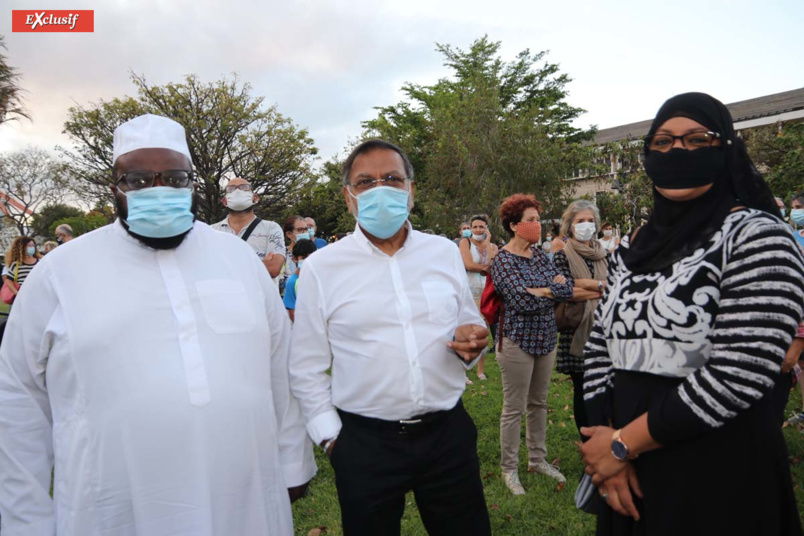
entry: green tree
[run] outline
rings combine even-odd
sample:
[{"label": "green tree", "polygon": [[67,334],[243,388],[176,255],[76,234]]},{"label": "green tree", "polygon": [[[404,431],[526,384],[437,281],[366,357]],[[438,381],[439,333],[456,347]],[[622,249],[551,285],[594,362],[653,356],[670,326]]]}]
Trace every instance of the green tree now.
[{"label": "green tree", "polygon": [[41,207],[60,202],[66,195],[64,165],[53,158],[44,150],[31,147],[22,150],[0,156],[0,205],[5,216],[13,221],[20,234],[25,234],[31,222],[33,214]]},{"label": "green tree", "polygon": [[343,194],[343,185],[341,177],[342,162],[333,159],[324,163],[322,177],[311,179],[304,187],[300,189],[294,202],[288,209],[284,215],[285,218],[296,214],[306,217],[313,217],[318,227],[317,237],[328,237],[334,234],[352,231],[355,225],[355,219],[349,212]]},{"label": "green tree", "polygon": [[764,176],[774,194],[783,198],[787,203],[796,194],[804,190],[804,122],[778,124],[751,130],[744,133],[747,148],[752,159]]},{"label": "green tree", "polygon": [[[597,194],[595,199],[603,221],[609,222],[625,234],[645,223],[653,208],[652,183],[645,172],[641,162],[642,146],[641,140],[629,139],[609,143],[597,148],[598,154],[604,155],[607,162],[612,156],[619,164],[614,183],[617,188]],[[590,163],[587,167],[591,174],[601,173],[600,161]],[[610,175],[604,175],[605,180],[611,180]]]},{"label": "green tree", "polygon": [[[18,70],[7,63],[7,59],[4,54],[0,54],[0,125],[6,122],[16,120],[23,118],[30,119],[30,116],[23,105],[22,89],[19,84],[20,78],[20,74]],[[4,37],[0,35],[0,49],[6,49],[4,42]]]},{"label": "green tree", "polygon": [[214,222],[224,218],[227,212],[221,203],[225,181],[236,176],[246,178],[260,197],[257,211],[271,217],[278,217],[287,205],[288,198],[297,187],[312,176],[312,165],[317,151],[306,129],[300,128],[276,110],[276,106],[263,107],[264,98],[252,96],[252,87],[235,77],[204,84],[196,75],[188,75],[180,82],[159,86],[149,85],[143,76],[132,75],[132,81],[139,92],[137,98],[127,97],[94,103],[86,108],[78,106],[70,108],[64,131],[73,141],[72,150],[61,149],[70,162],[76,182],[76,191],[91,204],[113,202],[109,188],[111,181],[113,131],[119,124],[143,113],[153,113],[174,119],[185,127],[190,150],[201,196],[199,216],[203,221]]},{"label": "green tree", "polygon": [[73,235],[76,237],[101,227],[105,226],[109,223],[102,214],[91,214],[65,218],[52,222],[49,228],[49,236],[55,235],[55,230],[59,225],[68,224],[73,231]]},{"label": "green tree", "polygon": [[[559,213],[566,187],[562,180],[572,175],[572,171],[588,158],[590,148],[582,143],[592,138],[595,131],[575,128],[571,124],[585,111],[566,103],[569,75],[560,73],[559,66],[545,61],[547,51],[532,54],[526,49],[508,63],[499,58],[500,43],[484,37],[475,41],[467,52],[448,45],[436,44],[451,75],[429,86],[406,83],[401,89],[406,99],[398,104],[378,108],[378,117],[364,123],[364,137],[380,137],[398,143],[410,156],[416,175],[416,207],[412,218],[421,226],[450,236],[458,222],[475,213],[494,214],[503,197],[520,191],[533,193],[546,204],[548,213]],[[501,229],[495,226],[493,233],[499,236]]]},{"label": "green tree", "polygon": [[38,210],[31,220],[31,233],[33,236],[46,237],[52,236],[49,232],[51,225],[56,221],[68,218],[84,216],[84,212],[76,207],[62,203],[54,203],[45,206]]}]

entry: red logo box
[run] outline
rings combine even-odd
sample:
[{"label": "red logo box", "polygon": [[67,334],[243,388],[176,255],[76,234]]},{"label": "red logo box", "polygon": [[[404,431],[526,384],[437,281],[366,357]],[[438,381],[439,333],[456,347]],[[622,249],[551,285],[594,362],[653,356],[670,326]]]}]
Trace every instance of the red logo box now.
[{"label": "red logo box", "polygon": [[94,32],[94,10],[12,10],[12,32]]}]

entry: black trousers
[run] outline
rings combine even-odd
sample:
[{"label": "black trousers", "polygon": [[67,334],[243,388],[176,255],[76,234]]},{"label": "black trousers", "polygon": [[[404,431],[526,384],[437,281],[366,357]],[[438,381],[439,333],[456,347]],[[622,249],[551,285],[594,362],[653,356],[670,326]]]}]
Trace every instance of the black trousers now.
[{"label": "black trousers", "polygon": [[364,417],[339,410],[343,426],[332,452],[330,460],[335,472],[343,529],[346,536],[383,536],[400,535],[406,492],[413,491],[423,523],[429,535],[469,535],[486,536],[491,534],[489,517],[480,476],[477,452],[477,429],[460,401],[454,409],[423,416],[421,423],[403,424]]}]

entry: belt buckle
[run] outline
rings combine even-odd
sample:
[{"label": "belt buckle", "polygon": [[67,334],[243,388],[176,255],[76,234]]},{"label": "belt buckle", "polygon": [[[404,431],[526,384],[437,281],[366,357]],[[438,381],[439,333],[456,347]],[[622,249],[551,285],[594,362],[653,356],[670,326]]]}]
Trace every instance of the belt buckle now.
[{"label": "belt buckle", "polygon": [[398,421],[400,425],[398,434],[407,434],[408,432],[407,426],[410,425],[420,424],[422,421],[422,419],[416,419],[412,420],[402,420]]}]

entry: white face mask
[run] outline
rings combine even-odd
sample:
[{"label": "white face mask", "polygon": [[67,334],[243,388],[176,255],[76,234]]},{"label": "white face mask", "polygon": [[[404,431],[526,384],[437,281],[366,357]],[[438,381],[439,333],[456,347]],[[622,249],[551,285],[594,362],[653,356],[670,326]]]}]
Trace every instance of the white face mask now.
[{"label": "white face mask", "polygon": [[481,233],[483,234],[472,234],[472,238],[477,241],[481,241],[485,240],[486,236],[486,233]]},{"label": "white face mask", "polygon": [[240,190],[239,189],[226,194],[227,204],[227,208],[236,211],[240,211],[245,210],[253,206],[253,192]]},{"label": "white face mask", "polygon": [[593,222],[574,223],[574,233],[576,240],[583,242],[593,239],[596,229],[596,224]]},{"label": "white face mask", "polygon": [[603,233],[604,236],[607,237],[607,238],[612,236],[613,232],[612,230],[604,230]]}]

